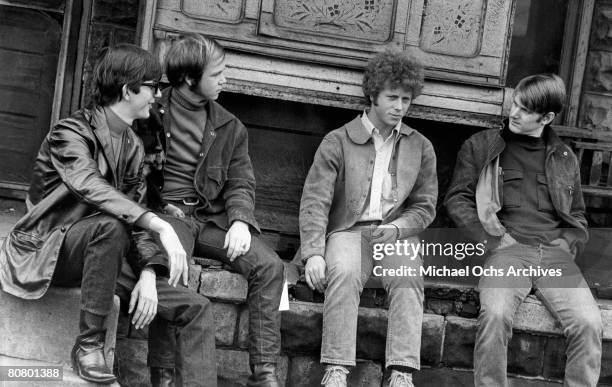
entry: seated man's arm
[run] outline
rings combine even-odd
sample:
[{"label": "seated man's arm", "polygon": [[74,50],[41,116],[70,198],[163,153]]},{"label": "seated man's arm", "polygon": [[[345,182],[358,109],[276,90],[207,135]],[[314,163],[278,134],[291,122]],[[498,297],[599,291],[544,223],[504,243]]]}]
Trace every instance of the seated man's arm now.
[{"label": "seated man's arm", "polygon": [[324,138],[316,152],[312,165],[305,181],[300,206],[299,223],[301,243],[301,259],[306,265],[306,281],[311,288],[323,292],[326,281],[325,274],[326,265],[324,259],[326,234],[329,214],[335,189],[336,180],[341,167],[342,160],[340,153],[339,144],[328,136]]},{"label": "seated man's arm", "polygon": [[436,156],[432,144],[424,138],[420,169],[416,180],[411,192],[404,203],[404,208],[399,218],[390,222],[398,228],[398,238],[403,239],[418,234],[431,224],[435,216],[438,191],[438,187],[436,165]]},{"label": "seated man's arm", "polygon": [[236,135],[231,158],[228,168],[226,180],[223,189],[223,196],[228,218],[228,222],[231,226],[235,221],[240,221],[247,224],[255,230],[260,231],[254,216],[255,198],[255,177],[251,161],[248,152],[248,137],[247,130],[241,122],[236,119]]}]

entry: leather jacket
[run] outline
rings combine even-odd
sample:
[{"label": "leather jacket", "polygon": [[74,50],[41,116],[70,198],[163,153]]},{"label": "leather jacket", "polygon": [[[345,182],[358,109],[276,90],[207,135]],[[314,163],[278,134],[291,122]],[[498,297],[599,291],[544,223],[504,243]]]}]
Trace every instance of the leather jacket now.
[{"label": "leather jacket", "polygon": [[92,109],[79,111],[55,124],[44,139],[36,160],[28,196],[32,206],[22,219],[17,222],[0,249],[0,285],[4,291],[22,298],[33,299],[42,297],[48,289],[65,235],[73,223],[85,217],[101,213],[106,213],[125,222],[133,237],[133,250],[137,250],[137,254],[131,254],[127,261],[137,274],[146,266],[152,266],[158,275],[167,275],[167,259],[147,231],[133,225],[147,210],[144,205],[146,186],[143,175],[144,149],[141,141],[131,129],[127,131],[122,153],[117,166],[113,157],[110,133],[103,108]]},{"label": "leather jacket", "polygon": [[[234,220],[240,220],[248,224],[259,233],[259,226],[254,216],[255,198],[255,177],[248,151],[248,135],[246,127],[236,117],[214,101],[208,101],[206,105],[207,113],[207,121],[203,123],[204,133],[195,173],[193,179],[194,186],[199,202],[196,206],[195,215],[202,222],[211,221],[221,228],[227,230]],[[161,197],[161,191],[164,185],[163,168],[167,151],[172,144],[171,129],[171,117],[169,113],[170,95],[173,89],[169,87],[162,92],[162,97],[154,104],[149,120],[138,120],[135,129],[145,144],[147,158],[150,162],[150,170],[147,174],[149,185],[149,202],[151,208],[160,211],[165,204]]]},{"label": "leather jacket", "polygon": [[[499,157],[506,146],[499,129],[480,131],[467,140],[459,151],[453,177],[445,198],[445,205],[449,215],[458,227],[464,230],[471,239],[485,243],[488,249],[495,248],[506,231],[496,214],[501,208],[503,189],[499,181],[504,172],[499,167]],[[572,250],[579,253],[588,239],[587,222],[584,214],[585,207],[581,189],[579,165],[576,157],[570,148],[559,139],[550,126],[546,126],[543,133],[546,143],[546,157],[545,162],[546,182],[553,206],[562,221],[562,238],[566,240]]]}]

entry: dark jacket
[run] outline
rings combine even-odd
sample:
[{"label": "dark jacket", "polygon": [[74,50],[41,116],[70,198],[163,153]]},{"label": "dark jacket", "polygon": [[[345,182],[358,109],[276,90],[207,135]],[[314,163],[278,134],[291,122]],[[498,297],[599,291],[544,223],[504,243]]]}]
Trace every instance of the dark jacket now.
[{"label": "dark jacket", "polygon": [[[356,118],[342,127],[331,132],[325,136],[318,149],[304,185],[300,208],[301,257],[303,261],[315,255],[324,256],[326,239],[332,233],[350,229],[361,217],[370,189],[376,153],[371,135],[363,125],[360,116]],[[392,177],[392,184],[394,207],[381,223],[394,223],[400,229],[400,239],[416,235],[425,229],[434,220],[438,188],[437,181],[435,152],[429,140],[412,128],[402,124],[397,137],[388,170]]]},{"label": "dark jacket", "polygon": [[[193,180],[195,190],[200,198],[195,213],[196,217],[202,222],[211,221],[226,231],[233,221],[240,220],[250,225],[255,230],[259,232],[259,227],[254,216],[255,194],[255,178],[248,150],[248,136],[247,129],[236,117],[214,101],[206,103],[207,115],[201,149]],[[164,90],[160,99],[152,108],[150,119],[137,122],[137,133],[143,138],[148,159],[157,163],[148,174],[151,206],[160,211],[164,204],[160,192],[164,185],[163,172],[164,155],[171,145],[169,102],[172,87]]]},{"label": "dark jacket", "polygon": [[144,149],[141,141],[131,129],[126,132],[127,139],[117,167],[112,156],[112,145],[104,111],[98,108],[94,110],[79,111],[69,118],[59,121],[48,133],[42,144],[35,163],[29,194],[29,199],[33,205],[22,219],[18,221],[0,249],[0,285],[4,291],[22,298],[33,299],[43,296],[49,286],[64,238],[71,225],[82,218],[104,212],[125,222],[132,231],[135,246],[139,254],[132,254],[130,264],[137,273],[145,266],[152,265],[159,275],[167,274],[167,260],[146,230],[131,229],[137,219],[147,211],[142,204],[146,194],[146,186],[143,176]]},{"label": "dark jacket", "polygon": [[[506,145],[501,135],[501,130],[495,129],[476,133],[465,142],[458,153],[454,174],[445,199],[445,204],[450,217],[458,227],[463,229],[472,239],[486,244],[488,249],[496,247],[505,230],[496,214],[501,208],[503,188],[498,179],[504,175],[499,165],[499,157]],[[585,207],[581,190],[579,166],[576,157],[569,147],[560,140],[552,128],[546,126],[543,133],[546,143],[546,152],[545,167],[546,181],[553,205],[562,222],[563,231],[562,236],[568,243],[573,251],[580,251],[588,239],[587,222],[584,215]]]}]

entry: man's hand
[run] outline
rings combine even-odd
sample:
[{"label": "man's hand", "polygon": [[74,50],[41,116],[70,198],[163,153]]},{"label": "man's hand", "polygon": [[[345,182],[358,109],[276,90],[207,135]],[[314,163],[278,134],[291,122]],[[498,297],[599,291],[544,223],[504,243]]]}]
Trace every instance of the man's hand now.
[{"label": "man's hand", "polygon": [[141,273],[139,280],[136,284],[131,294],[128,313],[132,313],[135,310],[132,320],[132,323],[136,329],[141,329],[151,323],[157,312],[157,302],[158,304],[156,285],[156,277],[155,272],[151,269],[145,268]]},{"label": "man's hand", "polygon": [[251,234],[248,225],[244,222],[237,220],[232,223],[232,224],[226,234],[223,248],[227,249],[227,256],[232,263],[238,256],[244,255],[250,249],[251,239]]},{"label": "man's hand", "polygon": [[518,243],[510,234],[506,232],[502,237],[500,240],[500,242],[497,248],[501,249],[514,244]]},{"label": "man's hand", "polygon": [[181,278],[183,279],[183,285],[187,286],[188,282],[188,266],[185,252],[178,237],[171,225],[157,216],[154,216],[149,223],[149,229],[158,233],[161,242],[168,255],[170,268],[170,277],[168,282],[170,285],[175,287]]},{"label": "man's hand", "polygon": [[305,278],[307,283],[311,289],[324,293],[325,289],[327,285],[326,272],[326,263],[323,257],[319,255],[311,256],[306,262],[305,269]]},{"label": "man's hand", "polygon": [[394,243],[398,240],[399,236],[399,231],[398,227],[392,224],[387,224],[383,225],[379,225],[373,233],[371,244],[388,243]]},{"label": "man's hand", "polygon": [[184,218],[185,216],[184,212],[179,208],[176,206],[172,204],[168,203],[163,209],[164,213],[172,216],[180,218]]}]

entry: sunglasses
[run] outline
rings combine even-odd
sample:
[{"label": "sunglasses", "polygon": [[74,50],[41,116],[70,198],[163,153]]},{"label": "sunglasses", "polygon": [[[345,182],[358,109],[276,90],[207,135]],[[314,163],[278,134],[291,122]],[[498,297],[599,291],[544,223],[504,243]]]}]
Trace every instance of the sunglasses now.
[{"label": "sunglasses", "polygon": [[157,94],[160,90],[161,92],[160,85],[159,87],[160,83],[159,81],[146,81],[141,83],[141,86],[146,86],[152,88],[152,89],[154,92],[154,94]]}]

